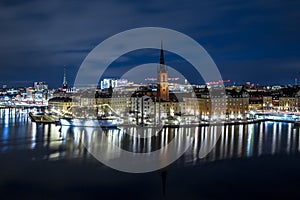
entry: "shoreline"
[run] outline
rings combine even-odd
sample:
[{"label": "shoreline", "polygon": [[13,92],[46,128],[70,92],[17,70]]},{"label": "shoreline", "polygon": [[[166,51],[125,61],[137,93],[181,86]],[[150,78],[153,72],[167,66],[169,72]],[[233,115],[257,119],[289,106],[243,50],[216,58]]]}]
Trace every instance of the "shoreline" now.
[{"label": "shoreline", "polygon": [[132,124],[124,124],[108,126],[91,126],[81,125],[83,126],[77,125],[70,125],[72,124],[66,125],[60,123],[56,125],[62,126],[79,127],[100,127],[106,129],[111,129],[120,127],[125,128],[131,128],[135,127],[146,128],[171,128],[190,127],[203,127],[212,126],[231,125],[237,125],[252,124],[264,122],[276,122],[291,123],[295,125],[298,122],[289,120],[268,119],[255,119],[253,120],[248,120],[230,121],[210,122],[204,122],[189,124],[176,124],[178,125],[172,124],[165,124],[160,126],[160,125],[154,126],[156,125],[148,125],[140,126]]}]

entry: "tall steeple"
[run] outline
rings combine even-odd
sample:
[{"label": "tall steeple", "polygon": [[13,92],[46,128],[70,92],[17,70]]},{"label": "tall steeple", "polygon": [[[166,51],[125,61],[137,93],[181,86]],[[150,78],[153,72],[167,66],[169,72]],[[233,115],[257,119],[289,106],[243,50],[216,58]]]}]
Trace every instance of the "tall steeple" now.
[{"label": "tall steeple", "polygon": [[64,68],[64,72],[63,83],[63,89],[67,89],[68,87],[66,73],[66,68]]},{"label": "tall steeple", "polygon": [[160,72],[167,71],[167,67],[165,66],[164,53],[163,47],[163,43],[161,40],[161,44],[160,57],[160,69],[158,70],[162,71]]},{"label": "tall steeple", "polygon": [[161,41],[160,59],[160,62],[157,73],[158,79],[158,95],[159,99],[165,101],[169,101],[169,97],[168,80],[168,72],[167,67],[165,64],[164,56],[163,45]]},{"label": "tall steeple", "polygon": [[160,64],[164,65],[165,64],[164,61],[164,57],[163,44],[161,40],[161,44],[160,57]]}]

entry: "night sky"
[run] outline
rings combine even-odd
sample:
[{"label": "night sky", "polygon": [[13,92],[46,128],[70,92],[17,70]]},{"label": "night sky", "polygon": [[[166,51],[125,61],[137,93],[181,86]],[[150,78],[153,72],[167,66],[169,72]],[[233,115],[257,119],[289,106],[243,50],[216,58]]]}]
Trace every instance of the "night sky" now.
[{"label": "night sky", "polygon": [[[249,81],[262,84],[293,84],[296,77],[300,81],[300,1],[223,1],[219,0],[213,1],[190,1],[162,0],[140,1],[118,0],[96,1],[37,1],[27,1],[1,0],[0,5],[0,64],[1,68],[0,79],[0,84],[7,84],[11,86],[31,86],[33,81],[46,81],[52,87],[57,87],[61,85],[64,66],[68,72],[68,81],[72,83],[81,64],[86,56],[94,47],[107,38],[122,31],[134,28],[151,26],[169,28],[184,33],[197,41],[206,49],[217,65],[224,79],[230,79],[238,83]],[[134,55],[128,63],[134,63]],[[129,64],[120,63],[125,66]]]}]

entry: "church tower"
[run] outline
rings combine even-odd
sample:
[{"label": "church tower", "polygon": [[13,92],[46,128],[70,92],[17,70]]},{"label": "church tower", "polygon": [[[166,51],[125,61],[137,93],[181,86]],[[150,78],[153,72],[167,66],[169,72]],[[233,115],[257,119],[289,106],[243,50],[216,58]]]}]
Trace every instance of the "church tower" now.
[{"label": "church tower", "polygon": [[164,55],[163,46],[161,42],[160,60],[160,63],[157,71],[158,75],[158,95],[159,99],[165,101],[169,101],[169,96],[168,79],[168,72],[166,64],[165,66]]},{"label": "church tower", "polygon": [[68,87],[66,75],[66,70],[64,67],[64,74],[62,87],[63,89],[67,89]]}]

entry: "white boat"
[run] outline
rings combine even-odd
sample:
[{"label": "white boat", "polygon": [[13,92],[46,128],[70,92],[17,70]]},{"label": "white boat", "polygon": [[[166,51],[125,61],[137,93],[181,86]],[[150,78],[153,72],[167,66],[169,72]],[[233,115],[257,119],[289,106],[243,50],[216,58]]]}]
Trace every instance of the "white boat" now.
[{"label": "white boat", "polygon": [[61,118],[60,120],[60,124],[63,126],[69,126],[88,127],[108,127],[106,128],[112,127],[116,127],[124,122],[122,120],[118,118],[97,119],[93,119],[77,118]]}]

